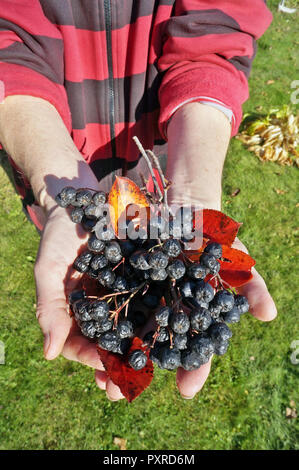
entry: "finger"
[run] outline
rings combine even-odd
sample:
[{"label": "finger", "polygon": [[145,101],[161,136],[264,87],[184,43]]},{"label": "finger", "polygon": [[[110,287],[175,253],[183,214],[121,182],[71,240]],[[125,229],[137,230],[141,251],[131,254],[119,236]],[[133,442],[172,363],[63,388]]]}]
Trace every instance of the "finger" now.
[{"label": "finger", "polygon": [[[247,297],[250,307],[250,313],[257,318],[262,321],[272,321],[277,315],[277,310],[274,301],[271,296],[268,290],[265,282],[261,275],[253,267],[252,271],[253,277],[246,285],[242,286],[237,289],[238,293]],[[238,239],[236,239],[232,246],[245,252],[248,253],[248,251],[244,244]]]},{"label": "finger", "polygon": [[182,368],[178,368],[176,382],[177,380],[177,385],[182,398],[188,399],[192,399],[202,388],[209,374],[211,366],[211,360],[206,364],[202,365],[199,369],[192,371],[186,371]]},{"label": "finger", "polygon": [[37,311],[36,315],[43,333],[44,335],[44,354],[47,360],[51,360],[57,357],[61,352],[67,337],[68,337],[72,323],[72,321],[67,311],[66,301],[64,292],[62,291],[56,286],[57,282],[55,278],[55,270],[51,272],[50,266],[46,273],[42,270],[38,268],[35,269],[36,292],[37,298]]},{"label": "finger", "polygon": [[118,386],[113,383],[111,379],[108,379],[106,385],[106,390],[107,398],[111,401],[117,401],[124,398],[124,397],[120,390]]},{"label": "finger", "polygon": [[71,332],[65,343],[62,353],[65,358],[73,361],[78,362],[98,370],[103,371],[105,370],[98,354],[96,344],[91,342],[86,338],[82,336],[79,330],[75,333]]},{"label": "finger", "polygon": [[[49,217],[43,232],[38,253],[34,271],[35,277],[37,300],[37,316],[41,327],[45,337],[44,348],[44,354],[47,359],[53,359],[59,355],[62,350],[65,341],[69,334],[72,323],[67,310],[66,297],[66,278],[68,281],[68,287],[71,288],[71,280],[67,278],[69,268],[78,251],[78,249],[82,242],[76,233],[74,226],[67,215],[61,217],[60,208],[57,208]],[[61,244],[66,238],[69,229],[70,243]]]},{"label": "finger", "polygon": [[253,278],[247,284],[237,289],[239,294],[246,296],[248,300],[250,307],[250,313],[257,318],[262,321],[272,321],[277,315],[277,310],[274,302],[268,290],[265,282],[261,275],[254,269],[252,270]]},{"label": "finger", "polygon": [[103,371],[96,370],[95,373],[95,380],[98,387],[102,390],[106,390],[106,385],[108,378],[107,373]]}]

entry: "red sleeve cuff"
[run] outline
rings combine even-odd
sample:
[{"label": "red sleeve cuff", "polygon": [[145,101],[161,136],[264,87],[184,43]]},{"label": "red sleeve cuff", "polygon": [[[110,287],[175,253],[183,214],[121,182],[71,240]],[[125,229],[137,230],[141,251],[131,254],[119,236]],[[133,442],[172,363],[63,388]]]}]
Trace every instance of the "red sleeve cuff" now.
[{"label": "red sleeve cuff", "polygon": [[161,134],[165,140],[167,140],[166,131],[167,123],[171,116],[180,104],[190,99],[195,96],[206,96],[220,101],[226,106],[232,110],[235,118],[232,123],[232,136],[236,135],[242,119],[242,104],[248,97],[248,86],[246,77],[243,73],[218,66],[205,63],[190,63],[180,64],[179,70],[175,66],[174,70],[167,71],[162,83],[159,92],[160,107],[159,128]]},{"label": "red sleeve cuff", "polygon": [[71,114],[69,109],[66,91],[63,86],[53,82],[43,75],[23,66],[9,63],[0,62],[0,81],[2,81],[1,89],[4,93],[4,96],[1,96],[1,100],[8,96],[15,95],[28,95],[44,99],[52,104],[57,110],[64,122],[69,132],[71,132],[72,128]]}]

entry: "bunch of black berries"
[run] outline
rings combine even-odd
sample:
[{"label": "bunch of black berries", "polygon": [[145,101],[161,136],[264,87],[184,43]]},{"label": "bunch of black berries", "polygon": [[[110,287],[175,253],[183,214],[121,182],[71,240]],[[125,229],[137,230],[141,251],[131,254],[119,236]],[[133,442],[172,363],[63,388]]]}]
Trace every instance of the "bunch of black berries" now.
[{"label": "bunch of black berries", "polygon": [[185,244],[193,238],[193,212],[181,207],[176,214],[153,215],[146,229],[140,230],[138,237],[119,239],[115,234],[109,219],[109,211],[106,206],[107,194],[86,189],[76,189],[67,186],[57,195],[56,200],[61,207],[69,208],[72,221],[81,224],[90,234],[87,247],[75,260],[73,265],[75,269],[84,275],[97,281],[105,294],[98,297],[87,296],[84,290],[72,292],[69,297],[71,310],[83,335],[98,343],[100,348],[121,355],[127,354],[133,338],[147,322],[149,315],[155,313],[155,329],[146,334],[143,340],[145,348],[136,350],[128,356],[128,362],[133,369],[140,370],[147,364],[148,357],[162,369],[173,370],[181,367],[189,371],[196,369],[208,362],[213,354],[222,355],[227,351],[232,333],[227,324],[239,322],[241,315],[247,312],[249,307],[246,297],[237,294],[221,280],[220,273],[222,254],[222,245],[209,241],[195,263],[190,259],[184,249]]}]

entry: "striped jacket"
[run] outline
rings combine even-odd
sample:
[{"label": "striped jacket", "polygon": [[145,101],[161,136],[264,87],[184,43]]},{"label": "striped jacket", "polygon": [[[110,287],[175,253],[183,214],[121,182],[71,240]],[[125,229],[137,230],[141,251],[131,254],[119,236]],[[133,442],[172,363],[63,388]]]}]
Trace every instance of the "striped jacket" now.
[{"label": "striped jacket", "polygon": [[[99,179],[107,173],[124,171],[133,167],[138,159],[138,151],[131,139],[136,134],[146,148],[152,148],[154,143],[167,140],[167,123],[174,111],[184,103],[197,100],[219,103],[232,111],[232,135],[236,134],[242,115],[241,105],[248,97],[248,78],[256,48],[256,41],[270,24],[272,16],[264,0],[17,0],[0,0],[0,79],[4,84],[4,95],[23,94],[41,97],[54,105],[60,114],[76,145]],[[19,177],[18,183],[24,197],[24,181]]]}]

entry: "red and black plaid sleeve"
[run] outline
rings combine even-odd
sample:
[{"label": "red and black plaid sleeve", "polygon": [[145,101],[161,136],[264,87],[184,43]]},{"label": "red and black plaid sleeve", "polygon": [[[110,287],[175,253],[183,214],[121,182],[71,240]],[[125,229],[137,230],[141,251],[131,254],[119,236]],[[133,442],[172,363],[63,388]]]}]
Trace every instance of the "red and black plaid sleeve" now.
[{"label": "red and black plaid sleeve", "polygon": [[0,79],[4,83],[5,95],[24,94],[45,98],[57,108],[73,138],[76,145],[99,179],[106,173],[120,172],[135,165],[139,155],[131,136],[137,135],[147,149],[164,139],[167,122],[176,108],[186,101],[208,98],[222,103],[232,110],[235,118],[232,133],[236,134],[241,118],[241,106],[248,96],[248,77],[255,52],[255,42],[270,24],[271,14],[262,0],[241,1],[237,0],[59,0],[0,0]]},{"label": "red and black plaid sleeve", "polygon": [[60,113],[67,127],[71,132],[71,118],[64,83],[64,46],[61,34],[58,28],[51,23],[45,16],[38,0],[1,0],[0,5],[0,78],[4,83],[5,96],[22,94],[40,97],[52,103]]},{"label": "red and black plaid sleeve", "polygon": [[161,111],[159,124],[161,133],[165,135],[165,126],[174,109],[181,103],[196,97],[209,97],[219,100],[233,111],[235,118],[232,130],[233,136],[237,132],[242,116],[242,104],[248,97],[248,79],[256,49],[256,41],[263,33],[270,24],[272,17],[263,0],[242,1],[238,0],[176,0],[174,13],[164,25],[163,34],[163,52],[158,63],[160,72],[165,72],[159,92]]}]

